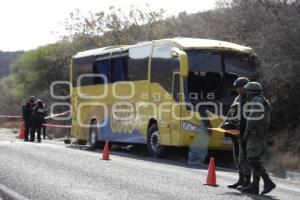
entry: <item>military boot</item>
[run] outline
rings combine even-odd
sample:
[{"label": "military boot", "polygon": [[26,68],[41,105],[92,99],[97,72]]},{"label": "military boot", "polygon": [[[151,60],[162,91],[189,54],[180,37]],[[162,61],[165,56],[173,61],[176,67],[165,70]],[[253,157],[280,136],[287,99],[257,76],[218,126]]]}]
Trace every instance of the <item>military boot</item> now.
[{"label": "military boot", "polygon": [[263,173],[261,176],[264,182],[264,188],[262,192],[261,191],[261,195],[262,195],[266,194],[272,191],[276,186],[274,182],[272,181],[267,173]]},{"label": "military boot", "polygon": [[251,184],[251,173],[250,175],[246,175],[244,176],[245,180],[244,178],[244,182],[240,187],[239,185],[236,189],[241,191],[242,188],[249,187]]},{"label": "military boot", "polygon": [[252,194],[259,194],[259,187],[260,175],[258,174],[254,174],[253,176],[253,180],[252,184],[249,185],[251,186],[241,188],[241,192]]},{"label": "military boot", "polygon": [[235,189],[238,187],[243,185],[245,181],[244,182],[244,177],[242,173],[239,173],[239,178],[237,182],[233,184],[227,186],[228,188]]}]

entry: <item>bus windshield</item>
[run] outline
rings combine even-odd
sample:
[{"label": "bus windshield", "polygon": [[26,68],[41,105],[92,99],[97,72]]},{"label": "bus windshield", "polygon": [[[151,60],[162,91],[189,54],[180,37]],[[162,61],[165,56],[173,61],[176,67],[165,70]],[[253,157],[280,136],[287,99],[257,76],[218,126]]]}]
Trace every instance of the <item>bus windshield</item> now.
[{"label": "bus windshield", "polygon": [[240,76],[245,76],[250,78],[255,76],[256,74],[255,61],[253,57],[247,55],[231,54],[224,54],[224,59],[225,71],[228,73],[232,74],[236,74]]},{"label": "bus windshield", "polygon": [[186,80],[186,90],[185,92],[189,100],[193,102],[197,102],[200,100],[210,100],[210,101],[223,99],[231,97],[231,98],[236,95],[235,91],[232,85],[235,79],[241,76],[245,76],[251,79],[255,79],[256,71],[256,67],[255,60],[250,56],[246,54],[240,54],[229,52],[220,52],[197,50],[191,50],[187,52],[189,64],[189,74]]}]

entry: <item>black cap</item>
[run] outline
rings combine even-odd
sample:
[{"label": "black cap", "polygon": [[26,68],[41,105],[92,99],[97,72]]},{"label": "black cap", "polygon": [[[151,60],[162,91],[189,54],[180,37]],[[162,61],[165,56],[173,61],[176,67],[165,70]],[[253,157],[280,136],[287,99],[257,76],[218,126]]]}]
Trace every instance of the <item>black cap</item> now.
[{"label": "black cap", "polygon": [[247,84],[249,83],[249,79],[245,77],[240,77],[234,81],[233,86],[236,87],[243,87]]},{"label": "black cap", "polygon": [[33,96],[32,95],[29,99],[30,102],[34,102],[36,98]]}]

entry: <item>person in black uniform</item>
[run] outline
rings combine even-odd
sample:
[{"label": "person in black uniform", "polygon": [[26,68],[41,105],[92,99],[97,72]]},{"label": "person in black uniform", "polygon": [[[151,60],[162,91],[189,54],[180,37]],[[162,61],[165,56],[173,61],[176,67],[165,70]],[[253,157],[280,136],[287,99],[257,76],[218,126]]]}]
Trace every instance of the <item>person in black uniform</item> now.
[{"label": "person in black uniform", "polygon": [[24,122],[25,128],[25,134],[24,141],[28,141],[29,137],[30,129],[32,128],[33,114],[33,110],[35,98],[34,96],[31,96],[28,102],[22,106],[22,114]]},{"label": "person in black uniform", "polygon": [[41,133],[42,125],[44,122],[44,118],[46,114],[46,111],[43,104],[42,100],[38,99],[37,101],[37,105],[35,107],[33,111],[33,127],[31,131],[31,135],[30,140],[32,143],[35,139],[35,132],[37,132],[37,141],[40,142],[41,142]]},{"label": "person in black uniform", "polygon": [[[48,114],[47,104],[44,104],[45,112],[43,124],[46,124],[47,122],[45,118]],[[46,139],[46,126],[42,125],[42,127],[43,139]]]}]

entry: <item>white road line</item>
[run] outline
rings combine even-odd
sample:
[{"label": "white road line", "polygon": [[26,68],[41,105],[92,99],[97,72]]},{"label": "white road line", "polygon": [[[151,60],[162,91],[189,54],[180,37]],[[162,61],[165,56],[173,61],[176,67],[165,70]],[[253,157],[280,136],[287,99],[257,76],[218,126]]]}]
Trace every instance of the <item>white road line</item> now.
[{"label": "white road line", "polygon": [[14,198],[14,199],[21,200],[29,200],[29,199],[23,196],[11,189],[0,183],[0,190],[6,194]]}]

